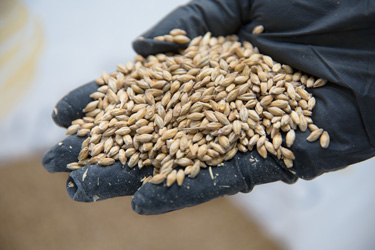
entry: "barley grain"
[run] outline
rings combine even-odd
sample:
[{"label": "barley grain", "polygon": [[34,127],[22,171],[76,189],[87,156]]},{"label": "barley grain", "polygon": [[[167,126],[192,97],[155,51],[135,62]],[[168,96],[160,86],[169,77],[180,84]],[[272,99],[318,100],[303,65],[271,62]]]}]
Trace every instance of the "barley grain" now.
[{"label": "barley grain", "polygon": [[[84,107],[85,117],[72,122],[66,133],[81,136],[90,135],[82,144],[78,158],[79,162],[69,167],[77,169],[86,164],[112,165],[117,159],[124,166],[127,162],[130,168],[137,166],[141,168],[152,164],[154,168],[154,177],[145,178],[142,182],[162,183],[166,178],[168,187],[176,183],[181,186],[186,174],[193,178],[197,176],[201,167],[216,165],[233,158],[238,151],[245,152],[255,148],[264,159],[269,153],[283,160],[288,169],[293,166],[294,155],[291,151],[281,146],[283,138],[280,132],[285,132],[286,147],[291,147],[295,140],[295,130],[307,131],[307,126],[312,132],[308,138],[309,142],[320,138],[321,147],[326,148],[329,144],[329,134],[315,126],[311,118],[316,101],[305,87],[321,87],[327,82],[295,71],[289,66],[275,62],[271,57],[259,54],[259,51],[248,42],[239,43],[236,36],[214,38],[208,33],[202,37],[193,38],[185,51],[175,55],[160,54],[148,57],[136,56],[135,61],[117,66],[117,72],[110,74],[103,72],[97,82],[101,85],[90,97],[95,99]],[[184,30],[174,29],[169,34],[153,38],[159,41],[174,42],[184,44],[190,41]],[[261,26],[256,26],[253,33],[260,34],[265,29]],[[182,168],[177,171],[175,167]]]},{"label": "barley grain", "polygon": [[295,157],[292,151],[284,147],[280,147],[282,155],[287,158],[290,159],[294,160],[295,158]]},{"label": "barley grain", "polygon": [[252,31],[253,34],[259,34],[263,32],[264,31],[264,27],[261,25],[259,25],[255,27],[254,28]]},{"label": "barley grain", "polygon": [[330,143],[330,138],[328,132],[324,131],[321,136],[320,139],[320,144],[322,148],[328,148],[328,147]]},{"label": "barley grain", "polygon": [[183,183],[185,176],[184,170],[183,169],[179,169],[176,175],[176,180],[178,185],[181,186]]},{"label": "barley grain", "polygon": [[317,129],[313,131],[312,131],[308,137],[306,139],[307,141],[312,142],[317,140],[322,135],[323,131],[323,129]]},{"label": "barley grain", "polygon": [[74,125],[69,126],[66,131],[65,134],[68,135],[72,135],[76,134],[78,130],[80,127],[80,125],[76,124],[72,124]]},{"label": "barley grain", "polygon": [[185,44],[189,42],[190,42],[190,38],[189,38],[184,35],[177,35],[173,37],[173,42],[180,44]]},{"label": "barley grain", "polygon": [[257,151],[261,157],[265,158],[263,159],[267,158],[267,150],[265,146],[263,144],[261,147],[257,147]]},{"label": "barley grain", "polygon": [[115,163],[115,160],[112,158],[103,158],[99,160],[98,164],[105,166],[107,166],[111,165]]},{"label": "barley grain", "polygon": [[138,153],[134,153],[130,158],[128,162],[128,166],[131,168],[135,167],[135,166],[138,162],[140,154]]},{"label": "barley grain", "polygon": [[192,178],[194,178],[199,174],[200,170],[200,161],[198,160],[197,159],[192,167],[189,177]]},{"label": "barley grain", "polygon": [[272,154],[276,156],[277,154],[277,153],[273,145],[274,144],[268,141],[265,141],[264,145],[267,151]]},{"label": "barley grain", "polygon": [[82,168],[82,164],[81,166],[78,162],[73,162],[68,164],[67,164],[66,168],[70,170],[76,170]]},{"label": "barley grain", "polygon": [[166,184],[169,188],[176,180],[177,178],[177,172],[178,171],[174,170],[172,172],[168,174]]},{"label": "barley grain", "polygon": [[293,130],[289,130],[289,131],[286,135],[286,143],[287,147],[291,147],[293,144],[295,140],[295,131]]},{"label": "barley grain", "polygon": [[163,182],[164,182],[165,178],[166,180],[166,175],[164,174],[156,174],[158,175],[154,175],[150,181],[153,184],[159,184]]},{"label": "barley grain", "polygon": [[288,158],[284,158],[283,161],[286,167],[288,168],[292,168],[293,166],[293,160]]}]

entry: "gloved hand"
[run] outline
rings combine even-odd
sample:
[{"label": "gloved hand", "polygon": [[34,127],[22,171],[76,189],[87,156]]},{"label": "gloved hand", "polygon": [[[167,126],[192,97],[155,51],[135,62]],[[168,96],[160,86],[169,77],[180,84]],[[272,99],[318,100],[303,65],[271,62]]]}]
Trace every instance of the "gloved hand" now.
[{"label": "gloved hand", "polygon": [[[291,149],[295,155],[294,167],[288,170],[283,163],[270,155],[265,160],[255,151],[237,154],[232,160],[225,162],[223,167],[213,167],[213,180],[208,169],[202,169],[195,179],[186,178],[182,186],[173,185],[169,188],[164,184],[156,185],[147,183],[141,187],[141,179],[153,173],[151,168],[124,168],[118,163],[108,167],[86,166],[70,173],[67,185],[67,192],[73,200],[88,202],[114,197],[134,194],[132,201],[133,210],[141,214],[158,214],[199,204],[221,196],[251,191],[255,185],[281,180],[288,183],[294,183],[298,178],[311,179],[329,171],[334,171],[367,159],[375,155],[375,79],[374,75],[375,69],[375,6],[364,2],[343,1],[333,2],[302,0],[298,1],[242,0],[196,0],[175,10],[149,31],[132,44],[136,52],[145,56],[162,52],[175,52],[184,46],[176,44],[152,40],[156,36],[168,34],[171,29],[178,28],[185,30],[190,38],[202,35],[209,31],[215,36],[237,34],[242,41],[249,41],[263,53],[270,56],[275,60],[312,75],[329,80],[328,84],[322,88],[310,89],[317,101],[312,118],[317,126],[329,132],[331,139],[330,148],[324,149],[320,147],[319,142],[309,143],[306,139],[310,132],[296,131],[296,140]],[[98,86],[93,82],[72,91],[58,103],[52,117],[58,125],[68,127],[73,120],[84,116],[82,110],[90,100],[89,96]],[[67,171],[66,164],[77,160],[83,138],[70,136],[45,153],[42,161],[46,169],[51,172]],[[263,25],[265,29],[264,33],[255,35],[251,32],[256,25]]]}]

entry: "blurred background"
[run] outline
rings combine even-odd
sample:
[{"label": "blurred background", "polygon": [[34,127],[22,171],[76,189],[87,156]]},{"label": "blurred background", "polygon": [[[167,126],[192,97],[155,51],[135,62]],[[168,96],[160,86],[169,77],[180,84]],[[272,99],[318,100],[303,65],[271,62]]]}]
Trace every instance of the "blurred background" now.
[{"label": "blurred background", "polygon": [[0,249],[56,249],[211,249],[294,249],[298,250],[321,249],[374,249],[375,213],[375,177],[374,158],[338,172],[326,174],[312,181],[299,181],[293,185],[276,183],[258,186],[249,194],[240,194],[227,198],[221,198],[199,206],[157,216],[140,216],[132,211],[129,197],[113,199],[90,204],[84,204],[71,201],[65,191],[66,174],[48,174],[40,163],[41,153],[64,137],[64,129],[57,127],[51,120],[51,112],[56,102],[69,91],[99,76],[102,71],[113,72],[117,64],[133,60],[135,54],[131,47],[131,42],[177,6],[185,4],[187,0],[131,1],[98,1],[0,0],[0,7]]}]

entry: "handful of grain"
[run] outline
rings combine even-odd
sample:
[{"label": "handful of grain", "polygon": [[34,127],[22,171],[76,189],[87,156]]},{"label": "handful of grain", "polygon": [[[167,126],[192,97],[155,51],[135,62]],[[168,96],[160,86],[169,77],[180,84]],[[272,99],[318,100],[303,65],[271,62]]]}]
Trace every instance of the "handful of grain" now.
[{"label": "handful of grain", "polygon": [[[167,187],[176,182],[181,186],[186,175],[192,178],[197,176],[201,168],[216,166],[234,157],[238,151],[256,150],[264,158],[271,154],[282,160],[289,169],[293,166],[294,154],[290,149],[295,139],[295,130],[312,131],[307,140],[311,142],[320,139],[321,147],[326,148],[329,144],[328,133],[314,125],[311,116],[316,100],[304,89],[323,86],[327,81],[296,72],[289,66],[275,62],[271,57],[261,54],[248,42],[239,43],[237,36],[213,37],[208,33],[192,40],[187,48],[178,54],[170,56],[163,54],[148,57],[136,56],[135,62],[129,62],[125,65],[118,65],[116,73],[108,74],[103,72],[101,77],[96,80],[100,87],[91,96],[94,100],[84,108],[85,118],[74,120],[66,133],[70,135],[89,136],[84,140],[77,162],[68,164],[68,168],[74,170],[88,164],[111,165],[117,161],[132,168],[138,165],[139,168],[153,165],[153,175],[143,180],[158,184],[166,180]],[[173,30],[173,34],[180,36],[185,35],[184,31]],[[282,146],[282,132],[285,136],[286,147]]]}]

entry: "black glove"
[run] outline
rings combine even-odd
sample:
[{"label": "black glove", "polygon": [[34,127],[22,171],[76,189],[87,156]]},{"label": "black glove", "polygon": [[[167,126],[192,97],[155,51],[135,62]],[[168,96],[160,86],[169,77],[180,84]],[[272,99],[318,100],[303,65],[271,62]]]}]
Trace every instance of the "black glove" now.
[{"label": "black glove", "polygon": [[[187,35],[192,38],[210,31],[214,36],[234,34],[258,47],[261,53],[269,55],[275,60],[312,75],[329,80],[325,87],[309,90],[317,100],[312,117],[316,125],[329,132],[331,139],[330,148],[324,149],[320,147],[319,142],[309,143],[306,139],[310,132],[296,131],[296,140],[291,148],[296,158],[292,169],[287,169],[282,162],[270,155],[265,160],[255,151],[237,154],[232,160],[224,162],[224,166],[212,168],[213,180],[208,169],[203,169],[195,179],[186,178],[182,186],[173,185],[169,187],[147,183],[141,187],[141,179],[151,174],[152,168],[132,169],[115,164],[109,167],[87,166],[71,172],[67,184],[68,193],[73,200],[87,202],[125,195],[133,195],[132,206],[137,213],[146,214],[158,214],[199,204],[221,196],[251,191],[255,185],[281,180],[288,183],[293,183],[299,178],[310,179],[330,171],[334,171],[367,159],[375,155],[375,116],[373,107],[375,103],[375,27],[375,8],[367,3],[347,1],[334,2],[314,1],[229,1],[214,1],[202,0],[192,2],[175,10],[153,28],[132,44],[136,52],[145,56],[162,52],[175,52],[184,46],[175,44],[152,40],[156,36],[168,34],[171,29],[178,28],[187,31]],[[57,124],[66,127],[74,120],[83,116],[82,110],[90,100],[89,96],[97,87],[95,83],[90,83],[71,92],[57,104],[53,117]],[[71,136],[44,154],[43,163],[49,172],[67,171],[66,164],[77,159],[83,139],[75,136]],[[256,25],[263,25],[265,29],[264,33],[255,35],[251,32]]]}]

